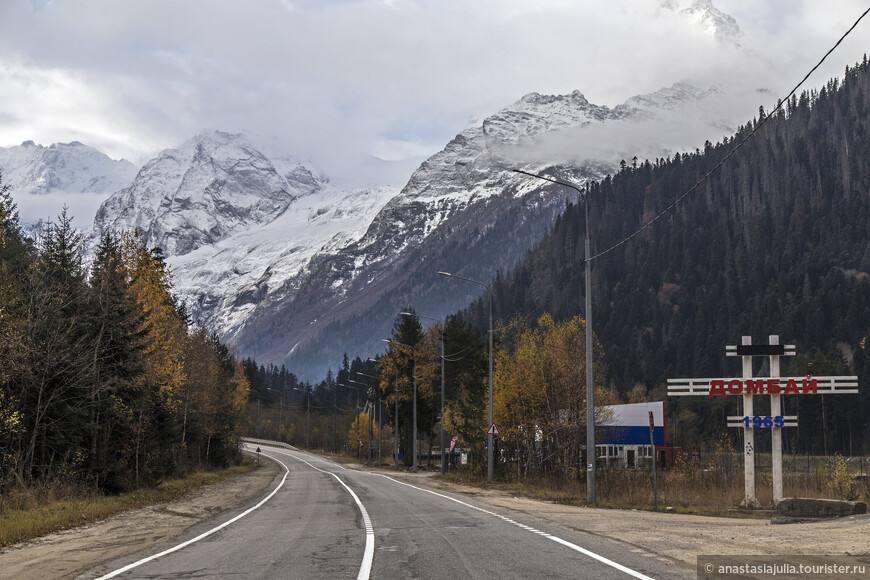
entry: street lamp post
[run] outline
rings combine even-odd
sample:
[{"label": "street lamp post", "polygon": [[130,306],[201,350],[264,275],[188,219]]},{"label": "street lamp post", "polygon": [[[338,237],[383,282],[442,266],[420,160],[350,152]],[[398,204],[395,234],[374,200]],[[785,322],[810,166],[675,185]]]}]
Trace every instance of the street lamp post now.
[{"label": "street lamp post", "polygon": [[398,396],[399,392],[398,383],[398,368],[396,364],[390,361],[382,361],[370,358],[369,360],[378,364],[383,362],[387,362],[393,366],[395,375],[395,402],[394,421],[395,465],[395,469],[399,471],[399,409]]},{"label": "street lamp post", "polygon": [[[441,351],[441,419],[440,438],[441,460],[441,475],[445,474],[447,470],[447,457],[445,453],[446,439],[445,431],[443,423],[444,417],[446,393],[445,382],[445,356],[444,329],[443,326],[440,333]],[[441,322],[434,318],[417,314],[416,316],[437,322]],[[413,315],[415,314],[403,312],[401,314]]]},{"label": "street lamp post", "polygon": [[[373,408],[368,412],[368,436],[366,450],[367,465],[373,461],[371,447],[371,443],[373,432]],[[362,386],[367,387],[366,406],[363,408],[368,410],[370,402],[369,385],[365,383],[348,378],[348,381]]]},{"label": "street lamp post", "polygon": [[279,429],[278,440],[282,442],[283,432],[283,418],[282,414],[283,404],[283,392],[276,389],[270,388],[267,387],[267,390],[275,392],[279,394]]},{"label": "street lamp post", "polygon": [[[382,447],[381,443],[382,431],[382,424],[383,414],[381,392],[380,388],[377,388],[378,399],[377,416],[378,424],[379,428],[378,433],[378,460],[377,465],[381,467],[382,459],[382,453],[381,451]],[[378,377],[357,371],[356,374],[374,379],[379,382],[379,377]],[[370,358],[369,361],[380,362]]]},{"label": "street lamp post", "polygon": [[488,412],[488,419],[489,427],[487,431],[487,472],[488,482],[492,482],[494,473],[494,454],[493,450],[494,442],[494,436],[491,429],[494,424],[493,415],[493,314],[492,316],[493,297],[491,289],[489,285],[479,281],[444,272],[438,272],[438,274],[449,277],[455,278],[480,285],[486,289],[489,297],[489,373]]},{"label": "street lamp post", "polygon": [[[333,390],[334,396],[334,402],[332,412],[333,417],[332,424],[332,451],[334,455],[336,452],[336,417],[338,409],[337,402],[337,383],[332,385],[331,389]],[[328,385],[326,388],[329,389]]]},{"label": "street lamp post", "polygon": [[[360,400],[360,393],[359,388],[354,386],[343,383],[335,383],[338,385],[347,388],[354,389],[357,394],[357,400],[356,409],[364,409],[364,406],[360,406],[359,402]],[[348,379],[349,382],[355,382],[362,385],[357,381],[353,381]],[[362,384],[365,386],[368,386],[366,385]]]},{"label": "street lamp post", "polygon": [[310,391],[306,389],[300,389],[294,386],[293,390],[307,393],[306,394],[307,409],[306,414],[306,448],[310,449]]},{"label": "street lamp post", "polygon": [[255,437],[259,437],[260,427],[260,393],[256,390],[252,390],[251,392],[257,395],[257,421],[255,431]]},{"label": "street lamp post", "polygon": [[418,468],[417,451],[417,389],[416,356],[416,351],[413,346],[392,341],[388,339],[383,339],[383,341],[393,345],[406,347],[411,350],[413,358],[413,388],[412,411],[413,433],[412,449],[413,453],[413,459],[412,470],[416,472]]},{"label": "street lamp post", "polygon": [[588,208],[588,187],[585,193],[577,186],[544,176],[516,169],[511,171],[525,175],[573,189],[578,192],[583,199],[584,203],[585,234],[584,245],[585,254],[584,259],[585,273],[586,357],[586,387],[587,455],[587,502],[596,503],[595,457],[594,408],[592,330],[591,291],[590,246]]}]

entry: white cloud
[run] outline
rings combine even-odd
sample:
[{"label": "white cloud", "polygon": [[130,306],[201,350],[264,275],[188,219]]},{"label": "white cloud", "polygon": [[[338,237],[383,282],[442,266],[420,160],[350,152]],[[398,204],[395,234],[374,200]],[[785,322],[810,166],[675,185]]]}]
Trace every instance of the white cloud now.
[{"label": "white cloud", "polygon": [[[597,3],[556,0],[533,2],[515,0],[325,1],[305,0],[194,0],[180,3],[171,0],[82,0],[74,2],[0,2],[1,146],[9,146],[29,138],[45,144],[76,139],[116,156],[142,162],[162,148],[176,146],[205,127],[251,134],[295,156],[310,159],[335,178],[352,179],[362,171],[372,155],[391,160],[435,152],[472,119],[488,115],[532,91],[564,94],[578,88],[593,102],[612,106],[635,94],[649,92],[689,78],[726,84],[733,79],[752,80],[780,94],[804,74],[864,9],[858,0],[843,0],[835,5],[807,0],[760,3],[747,0],[716,0],[715,6],[734,17],[745,32],[740,48],[718,41],[689,15],[649,0]],[[869,21],[841,48],[815,80],[816,85],[862,57]]]},{"label": "white cloud", "polygon": [[33,224],[40,220],[47,221],[56,221],[63,207],[66,206],[74,227],[78,228],[82,231],[89,231],[93,225],[94,217],[101,203],[108,198],[110,194],[76,192],[70,193],[58,191],[46,194],[38,194],[16,195],[13,190],[13,198],[19,212],[20,219],[23,224]]}]

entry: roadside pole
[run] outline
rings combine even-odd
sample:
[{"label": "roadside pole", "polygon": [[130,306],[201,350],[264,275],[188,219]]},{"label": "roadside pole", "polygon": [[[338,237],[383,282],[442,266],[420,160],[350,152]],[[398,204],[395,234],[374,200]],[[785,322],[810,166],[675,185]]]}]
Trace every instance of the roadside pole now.
[{"label": "roadside pole", "polygon": [[649,411],[649,418],[650,440],[652,459],[653,485],[654,485],[654,510],[658,511],[657,490],[656,456],[655,452],[654,435],[654,421],[653,412]]}]

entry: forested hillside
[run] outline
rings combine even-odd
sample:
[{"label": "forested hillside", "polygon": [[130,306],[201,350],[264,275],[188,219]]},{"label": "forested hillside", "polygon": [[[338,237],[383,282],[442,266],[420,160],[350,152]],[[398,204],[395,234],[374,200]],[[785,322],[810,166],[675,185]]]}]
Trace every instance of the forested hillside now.
[{"label": "forested hillside", "polygon": [[[779,334],[783,343],[796,344],[799,356],[784,360],[784,373],[855,373],[861,377],[861,396],[828,397],[824,416],[820,398],[800,400],[801,425],[786,447],[804,450],[855,452],[870,445],[870,354],[866,351],[870,324],[870,64],[865,60],[821,88],[793,97],[696,190],[639,235],[607,252],[673,203],[713,168],[765,119],[765,112],[722,142],[670,158],[626,163],[620,173],[591,185],[588,196],[592,255],[603,253],[592,262],[593,328],[603,347],[609,382],[624,396],[639,383],[663,399],[665,379],[678,377],[729,376],[739,372],[739,363],[725,357],[725,344],[738,344],[742,335],[751,335],[755,343],[766,342],[768,335]],[[495,307],[503,321],[519,313],[532,322],[544,311],[561,321],[580,313],[583,302],[583,205],[569,205],[551,232],[516,269],[494,281]],[[724,426],[725,403],[695,400],[669,404],[686,444],[696,435],[718,431]],[[472,316],[483,326],[486,303],[484,298],[471,307]],[[798,401],[790,401],[786,411],[794,411]]]},{"label": "forested hillside", "polygon": [[154,483],[181,470],[204,464],[224,465],[238,458],[237,433],[250,388],[243,368],[215,336],[203,329],[190,327],[185,311],[171,293],[171,279],[160,250],[147,248],[138,233],[104,233],[89,270],[82,261],[82,235],[73,229],[66,211],[34,241],[23,236],[9,190],[0,183],[0,428],[0,493],[14,487],[74,482],[112,493]]}]

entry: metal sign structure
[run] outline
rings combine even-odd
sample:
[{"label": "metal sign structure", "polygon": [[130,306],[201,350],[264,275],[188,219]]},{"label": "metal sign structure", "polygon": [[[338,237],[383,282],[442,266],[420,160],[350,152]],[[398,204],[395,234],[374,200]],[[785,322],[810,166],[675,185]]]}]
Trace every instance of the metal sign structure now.
[{"label": "metal sign structure", "polygon": [[[858,394],[858,376],[780,377],[780,356],[794,356],[795,345],[779,345],[779,335],[770,335],[768,345],[752,345],[750,336],[743,336],[741,345],[726,346],[726,356],[738,356],[742,357],[743,377],[736,378],[668,379],[668,396],[742,396],[743,416],[728,416],[728,427],[744,428],[744,466],[745,494],[741,506],[754,508],[761,507],[755,495],[755,452],[754,429],[771,428],[773,484],[773,500],[775,507],[783,498],[782,455],[782,427],[797,427],[797,416],[782,416],[781,395]],[[770,377],[757,378],[752,376],[752,359],[756,356],[769,356]],[[761,417],[754,414],[753,396],[766,394],[771,396],[770,415]]]}]

